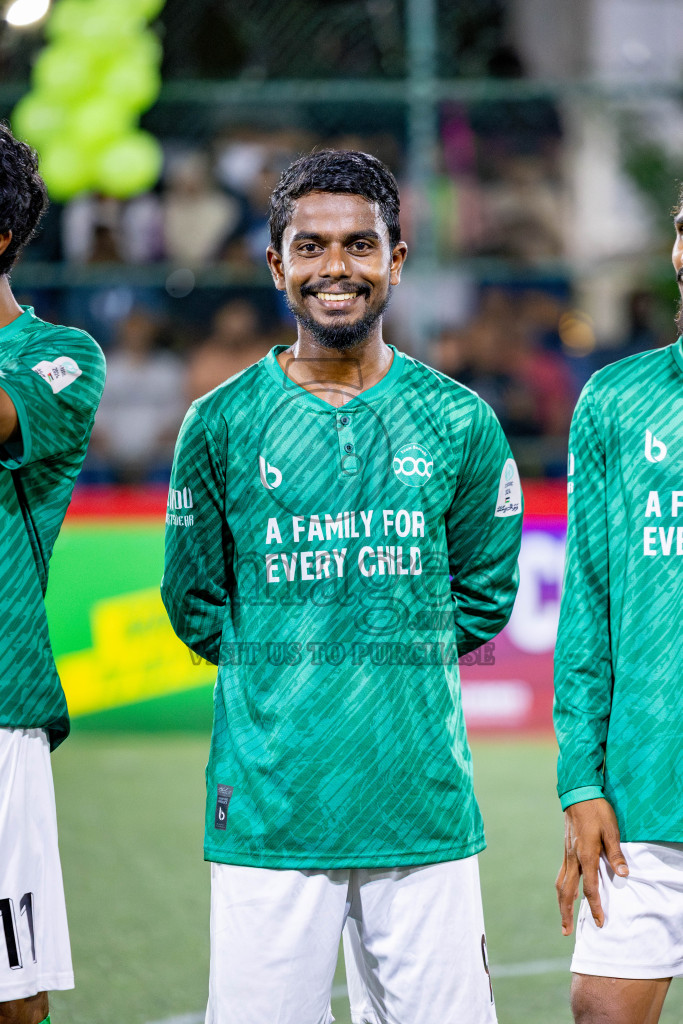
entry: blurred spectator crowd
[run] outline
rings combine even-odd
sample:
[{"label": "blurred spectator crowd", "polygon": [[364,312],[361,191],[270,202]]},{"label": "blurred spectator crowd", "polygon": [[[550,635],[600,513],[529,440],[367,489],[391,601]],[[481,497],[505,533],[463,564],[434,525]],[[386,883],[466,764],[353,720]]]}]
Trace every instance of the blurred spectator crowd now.
[{"label": "blurred spectator crowd", "polygon": [[262,330],[256,306],[243,299],[233,299],[217,309],[209,335],[189,346],[178,347],[178,337],[169,321],[142,307],[136,307],[120,322],[116,338],[107,355],[107,377],[103,397],[97,414],[84,474],[84,482],[130,484],[167,482],[178,429],[190,403],[263,356],[280,337]]},{"label": "blurred spectator crowd", "polygon": [[[495,409],[524,476],[564,476],[569,425],[579,390],[591,372],[605,362],[671,341],[658,335],[651,315],[652,299],[647,293],[633,293],[630,306],[630,327],[621,347],[598,356],[571,347],[591,330],[589,323],[571,308],[570,296],[560,288],[481,286],[475,309],[463,324],[441,327],[429,342],[424,360],[431,366],[477,392]],[[168,479],[177,430],[190,403],[264,356],[273,344],[291,344],[296,334],[291,321],[265,325],[256,302],[234,297],[218,307],[206,335],[191,337],[167,316],[137,305],[121,320],[109,349],[107,381],[86,465],[85,483],[165,483]],[[395,321],[389,315],[385,331],[386,341],[395,342]]]},{"label": "blurred spectator crowd", "polygon": [[[107,263],[146,265],[164,262],[195,269],[211,264],[240,268],[261,268],[267,240],[268,198],[283,169],[299,154],[327,146],[368,150],[383,159],[397,175],[401,187],[403,232],[411,240],[414,205],[425,198],[413,196],[405,179],[400,124],[387,130],[362,134],[339,132],[330,137],[299,129],[266,130],[248,126],[223,130],[203,146],[164,140],[165,164],[162,180],[154,191],[124,203],[89,193],[70,202],[54,219],[32,258],[60,258],[77,265]],[[441,147],[437,169],[427,197],[435,216],[437,257],[441,260],[481,256],[512,258],[531,265],[565,256],[562,225],[566,194],[562,179],[562,131],[559,114],[551,100],[516,100],[508,104],[444,104],[441,113]]]}]

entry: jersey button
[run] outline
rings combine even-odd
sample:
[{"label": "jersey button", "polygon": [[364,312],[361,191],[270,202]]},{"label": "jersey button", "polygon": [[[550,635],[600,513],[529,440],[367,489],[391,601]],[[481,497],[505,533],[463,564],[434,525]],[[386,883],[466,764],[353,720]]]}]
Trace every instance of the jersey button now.
[{"label": "jersey button", "polygon": [[349,424],[351,418],[347,415],[343,415],[340,419],[340,423],[345,426]]},{"label": "jersey button", "polygon": [[354,452],[353,451],[353,444],[347,442],[344,446],[344,450],[348,453]]}]

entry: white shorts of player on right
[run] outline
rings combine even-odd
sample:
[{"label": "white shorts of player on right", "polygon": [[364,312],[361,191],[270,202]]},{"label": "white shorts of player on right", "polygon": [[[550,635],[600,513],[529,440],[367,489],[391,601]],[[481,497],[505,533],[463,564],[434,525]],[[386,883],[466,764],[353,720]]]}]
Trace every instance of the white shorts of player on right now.
[{"label": "white shorts of player on right", "polygon": [[623,842],[621,846],[629,868],[629,876],[624,878],[614,875],[604,857],[600,860],[599,889],[605,920],[602,929],[595,925],[586,900],[582,900],[577,925],[576,943],[571,969],[574,973],[631,979],[651,979],[683,976],[683,843],[637,842]]}]

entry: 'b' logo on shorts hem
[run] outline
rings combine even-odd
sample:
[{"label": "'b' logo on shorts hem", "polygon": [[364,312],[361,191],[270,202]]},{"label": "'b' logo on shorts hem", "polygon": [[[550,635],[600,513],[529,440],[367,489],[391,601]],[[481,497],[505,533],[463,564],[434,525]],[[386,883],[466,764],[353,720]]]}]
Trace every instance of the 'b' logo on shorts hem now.
[{"label": "'b' logo on shorts hem", "polygon": [[431,477],[433,470],[433,458],[425,447],[416,443],[412,443],[402,446],[395,454],[393,460],[393,469],[396,476],[400,481],[410,486],[417,487],[424,486]]},{"label": "'b' logo on shorts hem", "polygon": [[485,934],[482,934],[481,939],[481,951],[483,960],[484,970],[488,978],[491,1004],[493,1004],[494,998],[488,958]]}]

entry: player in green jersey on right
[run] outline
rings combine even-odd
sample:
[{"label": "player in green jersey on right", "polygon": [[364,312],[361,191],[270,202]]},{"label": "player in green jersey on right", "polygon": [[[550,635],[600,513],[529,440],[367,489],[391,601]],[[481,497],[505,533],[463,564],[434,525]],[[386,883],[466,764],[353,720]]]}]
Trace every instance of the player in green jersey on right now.
[{"label": "player in green jersey on right", "polygon": [[[576,1024],[657,1024],[672,977],[683,975],[683,704],[679,663],[683,632],[683,340],[680,336],[676,344],[621,360],[597,372],[586,385],[575,411],[570,436],[567,559],[555,663],[555,724],[560,749],[558,790],[566,820],[565,855],[556,881],[564,935],[573,930],[573,908],[582,874],[584,898],[580,909],[572,968],[572,1007]],[[683,192],[675,216],[674,270],[683,297]],[[676,324],[683,335],[683,315],[680,310]]]}]

